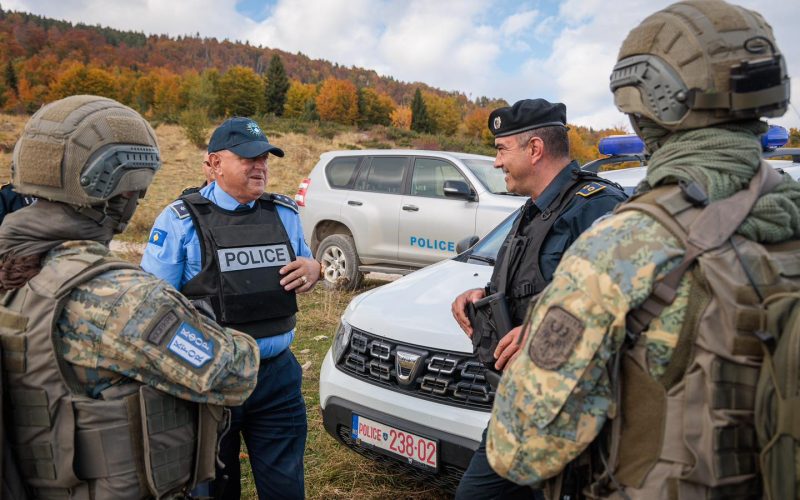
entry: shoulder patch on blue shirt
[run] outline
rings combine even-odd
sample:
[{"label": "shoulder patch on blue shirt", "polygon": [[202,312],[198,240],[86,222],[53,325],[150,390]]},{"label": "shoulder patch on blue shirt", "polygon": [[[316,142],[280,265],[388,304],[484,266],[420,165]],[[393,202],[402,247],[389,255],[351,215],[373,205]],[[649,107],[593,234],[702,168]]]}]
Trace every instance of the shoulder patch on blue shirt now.
[{"label": "shoulder patch on blue shirt", "polygon": [[178,327],[175,334],[169,344],[168,349],[172,355],[196,368],[200,368],[210,361],[214,355],[214,345],[213,340],[206,338],[198,329],[186,322],[182,322]]},{"label": "shoulder patch on blue shirt", "polygon": [[588,197],[593,195],[605,189],[607,186],[603,184],[596,182],[591,182],[576,192],[576,196],[577,195],[584,197]]},{"label": "shoulder patch on blue shirt", "polygon": [[185,204],[182,200],[178,200],[169,205],[170,209],[174,212],[178,219],[184,219],[190,216],[188,209]]},{"label": "shoulder patch on blue shirt", "polygon": [[165,231],[157,228],[153,228],[148,242],[157,246],[162,247],[168,233]]},{"label": "shoulder patch on blue shirt", "polygon": [[299,209],[297,205],[294,200],[287,196],[275,193],[271,193],[270,196],[271,201],[279,205],[283,206],[292,210],[297,213],[299,213]]}]

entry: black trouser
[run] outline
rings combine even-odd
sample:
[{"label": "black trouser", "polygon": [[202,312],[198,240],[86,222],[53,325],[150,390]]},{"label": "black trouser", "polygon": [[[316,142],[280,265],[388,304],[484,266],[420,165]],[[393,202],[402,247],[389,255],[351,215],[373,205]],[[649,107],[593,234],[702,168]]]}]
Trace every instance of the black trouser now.
[{"label": "black trouser", "polygon": [[486,441],[487,429],[485,429],[482,436],[482,440],[460,482],[455,495],[455,500],[478,500],[501,499],[518,500],[529,499],[544,500],[543,495],[540,490],[535,490],[527,486],[521,486],[498,475],[490,466],[486,453]]}]

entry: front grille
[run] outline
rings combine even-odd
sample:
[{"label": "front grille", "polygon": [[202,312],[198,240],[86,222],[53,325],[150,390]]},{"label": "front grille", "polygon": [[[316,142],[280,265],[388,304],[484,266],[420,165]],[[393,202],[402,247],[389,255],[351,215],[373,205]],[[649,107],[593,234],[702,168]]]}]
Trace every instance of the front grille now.
[{"label": "front grille", "polygon": [[440,464],[438,473],[424,470],[383,454],[356,444],[351,435],[351,431],[348,427],[339,425],[337,429],[338,438],[350,448],[365,457],[388,467],[390,471],[394,472],[401,467],[408,477],[419,482],[427,488],[439,488],[441,492],[432,491],[434,497],[440,497],[451,496],[455,491],[464,473],[464,469],[448,464]]},{"label": "front grille", "polygon": [[443,351],[434,351],[420,346],[398,343],[353,328],[350,342],[337,367],[355,377],[399,392],[450,405],[485,411],[491,410],[494,394],[484,375],[486,368],[472,355]]}]

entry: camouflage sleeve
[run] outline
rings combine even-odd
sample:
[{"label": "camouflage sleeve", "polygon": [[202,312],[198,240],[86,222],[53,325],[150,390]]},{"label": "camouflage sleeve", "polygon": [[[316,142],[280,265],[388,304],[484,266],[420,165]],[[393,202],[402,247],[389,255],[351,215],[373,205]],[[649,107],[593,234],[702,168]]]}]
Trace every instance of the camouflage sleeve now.
[{"label": "camouflage sleeve", "polygon": [[183,399],[229,405],[240,405],[255,388],[259,364],[258,348],[254,339],[237,331],[221,327],[194,310],[185,298],[167,283],[140,271],[112,271],[73,290],[60,322],[63,356],[67,362],[89,369],[103,369],[126,376]]},{"label": "camouflage sleeve", "polygon": [[[505,371],[497,392],[487,438],[487,452],[490,464],[497,473],[517,483],[532,485],[556,475],[594,440],[607,420],[612,403],[610,384],[606,367],[624,337],[625,319],[628,310],[642,302],[651,289],[654,281],[678,263],[683,251],[676,239],[646,215],[634,212],[626,212],[600,221],[581,236],[565,254],[551,284],[528,314],[530,327],[520,355]],[[680,287],[678,300],[669,308],[665,317],[672,318],[669,325],[654,324],[655,330],[662,329],[669,333],[659,337],[652,346],[657,358],[673,347],[677,339],[674,326],[680,324],[689,286]],[[667,345],[658,346],[660,338]]]}]

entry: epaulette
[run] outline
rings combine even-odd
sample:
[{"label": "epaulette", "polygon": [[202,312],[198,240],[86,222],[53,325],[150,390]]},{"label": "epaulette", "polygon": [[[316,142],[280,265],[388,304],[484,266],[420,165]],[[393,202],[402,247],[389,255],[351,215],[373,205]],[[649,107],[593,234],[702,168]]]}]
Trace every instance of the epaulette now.
[{"label": "epaulette", "polygon": [[190,186],[190,187],[183,188],[185,189],[181,192],[181,196],[182,196],[194,193],[199,192],[202,187],[198,187]]},{"label": "epaulette", "polygon": [[589,197],[605,189],[608,186],[597,182],[590,182],[577,191],[575,194],[584,197]]},{"label": "epaulette", "polygon": [[170,209],[171,209],[178,219],[184,219],[190,216],[188,209],[183,201],[179,199],[169,205]]},{"label": "epaulette", "polygon": [[297,205],[294,200],[287,196],[280,194],[274,193],[270,193],[270,200],[274,203],[283,206],[292,210],[296,213],[299,213],[299,209]]}]

